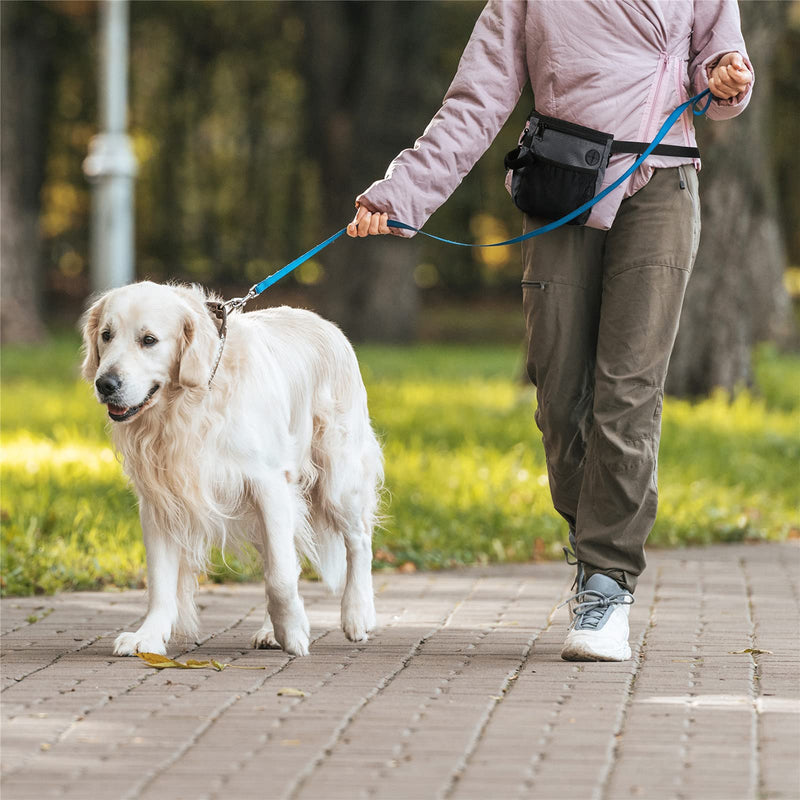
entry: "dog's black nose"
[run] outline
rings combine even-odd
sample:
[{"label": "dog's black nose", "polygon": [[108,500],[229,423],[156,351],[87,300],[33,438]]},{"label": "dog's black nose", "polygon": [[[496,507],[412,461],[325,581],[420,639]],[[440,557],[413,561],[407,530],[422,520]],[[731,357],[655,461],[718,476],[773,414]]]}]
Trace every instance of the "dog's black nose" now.
[{"label": "dog's black nose", "polygon": [[118,375],[114,373],[107,373],[96,379],[95,383],[98,393],[102,396],[112,396],[120,387],[122,382]]}]

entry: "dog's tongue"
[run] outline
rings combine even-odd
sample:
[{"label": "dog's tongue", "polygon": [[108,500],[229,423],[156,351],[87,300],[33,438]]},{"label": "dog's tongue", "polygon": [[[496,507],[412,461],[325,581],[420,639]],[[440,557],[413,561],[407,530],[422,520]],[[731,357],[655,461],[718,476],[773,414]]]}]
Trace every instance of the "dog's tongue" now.
[{"label": "dog's tongue", "polygon": [[118,407],[108,403],[107,407],[109,412],[116,415],[122,415],[128,411],[128,407]]}]

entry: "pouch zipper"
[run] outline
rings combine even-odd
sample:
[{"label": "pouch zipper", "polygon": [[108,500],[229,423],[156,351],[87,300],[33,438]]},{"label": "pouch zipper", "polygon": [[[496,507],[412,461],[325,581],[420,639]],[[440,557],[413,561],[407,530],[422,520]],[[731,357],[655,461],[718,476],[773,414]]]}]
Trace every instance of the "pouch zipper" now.
[{"label": "pouch zipper", "polygon": [[607,145],[609,141],[613,139],[613,135],[564,120],[559,119],[542,114],[533,109],[529,115],[520,138],[520,143],[523,143],[526,137],[541,139],[545,130],[551,130],[557,133],[563,134],[584,139],[603,146]]},{"label": "pouch zipper", "polygon": [[524,144],[526,136],[529,134],[531,125],[530,118],[526,121],[525,126],[520,136],[518,143],[520,146]]},{"label": "pouch zipper", "polygon": [[542,281],[538,281],[526,280],[523,279],[520,284],[524,287],[534,288],[544,290],[547,288],[547,282]]}]

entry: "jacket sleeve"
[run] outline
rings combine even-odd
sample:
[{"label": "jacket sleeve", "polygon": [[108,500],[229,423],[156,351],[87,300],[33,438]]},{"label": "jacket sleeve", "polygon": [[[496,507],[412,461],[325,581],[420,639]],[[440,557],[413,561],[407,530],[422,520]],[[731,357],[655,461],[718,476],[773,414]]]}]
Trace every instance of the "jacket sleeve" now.
[{"label": "jacket sleeve", "polygon": [[[494,139],[516,105],[528,78],[525,54],[525,3],[521,0],[489,0],[478,20],[461,58],[457,72],[440,109],[412,148],[402,151],[389,165],[385,178],[372,184],[356,201],[370,209],[388,213],[389,217],[420,228],[434,211],[449,197]],[[393,230],[396,234],[408,236],[410,232]]]},{"label": "jacket sleeve", "polygon": [[[736,0],[694,0],[694,23],[691,37],[689,66],[688,70],[695,94],[707,89],[709,75],[723,55],[732,52],[740,52],[749,70],[754,74],[753,66],[748,58],[741,30],[739,10]],[[753,85],[752,81],[747,89],[735,97],[728,99],[713,98],[707,113],[708,118],[719,120],[726,119],[739,115],[749,103]]]}]

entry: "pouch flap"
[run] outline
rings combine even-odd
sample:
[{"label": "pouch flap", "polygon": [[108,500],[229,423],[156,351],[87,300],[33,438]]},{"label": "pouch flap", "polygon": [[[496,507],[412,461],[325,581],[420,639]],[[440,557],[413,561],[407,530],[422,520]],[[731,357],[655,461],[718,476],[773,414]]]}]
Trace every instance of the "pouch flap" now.
[{"label": "pouch flap", "polygon": [[542,115],[534,111],[529,117],[529,128],[524,137],[522,144],[530,150],[535,156],[579,169],[603,170],[608,162],[614,135]]}]

